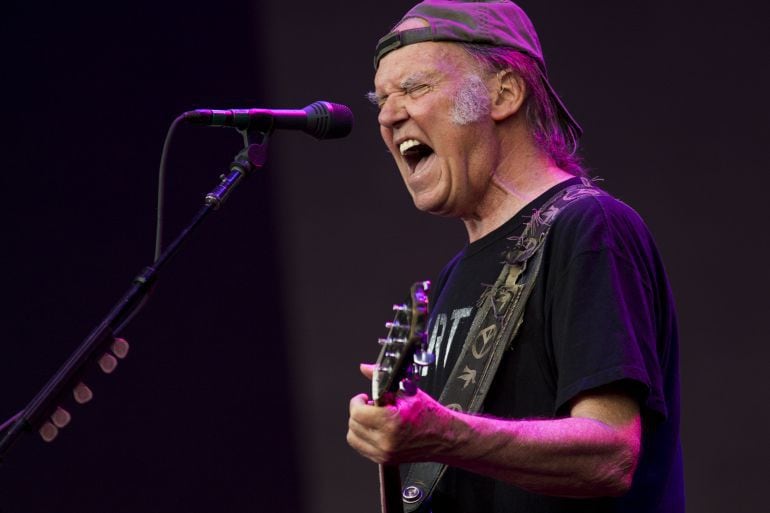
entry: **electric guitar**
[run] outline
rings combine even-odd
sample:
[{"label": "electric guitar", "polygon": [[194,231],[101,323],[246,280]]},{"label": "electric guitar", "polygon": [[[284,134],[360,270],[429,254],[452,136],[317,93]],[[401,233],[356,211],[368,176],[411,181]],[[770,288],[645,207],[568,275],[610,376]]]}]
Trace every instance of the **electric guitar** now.
[{"label": "electric guitar", "polygon": [[[428,292],[431,282],[423,281],[412,285],[408,300],[403,304],[394,305],[394,320],[385,324],[389,334],[378,341],[382,347],[374,369],[372,383],[372,400],[378,407],[394,403],[398,392],[414,395],[417,389],[416,381],[420,373],[420,368],[432,364],[434,357],[428,351],[426,328],[428,317]],[[400,473],[398,465],[379,465],[381,513],[403,513]]]}]

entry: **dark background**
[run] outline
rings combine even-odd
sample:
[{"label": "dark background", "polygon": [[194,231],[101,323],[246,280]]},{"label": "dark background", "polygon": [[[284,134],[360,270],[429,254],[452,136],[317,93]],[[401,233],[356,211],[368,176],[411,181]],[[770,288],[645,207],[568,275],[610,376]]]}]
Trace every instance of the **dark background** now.
[{"label": "dark background", "polygon": [[[358,116],[353,134],[345,140],[320,142],[298,133],[274,134],[268,168],[246,181],[194,237],[163,277],[149,305],[124,333],[132,342],[130,356],[110,377],[88,376],[96,394],[92,404],[73,408],[73,422],[52,445],[28,435],[14,447],[0,469],[0,512],[275,511],[319,513],[377,511],[376,468],[353,453],[344,442],[348,398],[367,387],[355,364],[373,359],[391,306],[414,280],[432,277],[466,239],[460,222],[416,213],[379,138],[374,111],[363,97],[372,86],[371,49],[412,2],[259,2],[240,0],[205,6],[187,2],[73,3],[7,1],[0,21],[3,109],[1,166],[3,295],[0,342],[0,415],[5,419],[23,407],[152,258],[157,165],[166,128],[177,114],[194,108],[266,106],[296,109],[320,98],[348,104]],[[584,153],[589,167],[609,191],[633,205],[647,220],[665,257],[679,307],[682,337],[683,434],[689,509],[696,512],[757,511],[767,475],[768,390],[762,375],[767,357],[768,257],[767,216],[768,54],[767,8],[761,1],[640,3],[520,0],[538,28],[554,85],[585,130]],[[189,219],[242,144],[236,131],[182,126],[170,151],[167,234],[176,233]]]}]

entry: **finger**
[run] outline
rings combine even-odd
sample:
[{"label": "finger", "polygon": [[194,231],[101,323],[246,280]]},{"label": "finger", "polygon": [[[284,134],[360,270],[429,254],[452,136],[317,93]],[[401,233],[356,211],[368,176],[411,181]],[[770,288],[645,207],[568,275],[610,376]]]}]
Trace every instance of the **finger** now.
[{"label": "finger", "polygon": [[56,411],[51,415],[51,423],[58,428],[63,428],[69,424],[71,420],[71,416],[69,412],[61,407],[57,407]]},{"label": "finger", "polygon": [[352,448],[361,455],[377,463],[379,463],[376,451],[370,444],[364,441],[354,433],[352,431],[348,431],[347,436],[347,442],[351,448]]},{"label": "finger", "polygon": [[109,374],[114,371],[118,364],[117,359],[113,355],[109,353],[104,353],[97,363],[101,369],[105,374]]},{"label": "finger", "polygon": [[111,346],[111,351],[117,358],[122,359],[126,357],[129,350],[129,346],[128,342],[124,339],[120,338],[116,338]]},{"label": "finger", "polygon": [[58,433],[58,428],[50,422],[45,422],[41,428],[39,429],[39,433],[42,439],[46,442],[51,442],[57,437]]},{"label": "finger", "polygon": [[379,431],[370,429],[365,426],[351,422],[347,435],[347,443],[361,455],[377,463],[384,463],[394,461],[395,453],[394,449],[397,447],[397,443],[392,439]]},{"label": "finger", "polygon": [[[372,429],[377,426],[376,415],[381,408],[372,405],[368,395],[363,393],[355,396],[350,400],[349,409],[350,422],[356,422],[361,425],[363,429]],[[370,412],[371,410],[374,414],[374,418]]]},{"label": "finger", "polygon": [[370,400],[368,394],[362,393],[355,396],[350,400],[349,405],[349,410],[351,411],[355,408],[362,406],[367,406]]},{"label": "finger", "polygon": [[370,380],[373,378],[373,374],[376,367],[376,365],[372,364],[361,363],[359,366],[360,371],[364,376],[365,377]]},{"label": "finger", "polygon": [[394,429],[393,425],[398,423],[398,417],[399,413],[396,407],[391,405],[381,406],[374,406],[365,402],[367,398],[364,393],[352,399],[350,405],[350,419],[356,422],[364,429],[371,430]]},{"label": "finger", "polygon": [[93,392],[88,386],[81,382],[73,388],[73,395],[76,402],[80,404],[84,404],[90,401],[93,397]]},{"label": "finger", "polygon": [[348,436],[354,436],[357,441],[361,444],[366,444],[371,446],[375,446],[380,435],[377,430],[369,426],[362,424],[351,418],[348,424]]},{"label": "finger", "polygon": [[381,434],[374,430],[366,426],[359,424],[352,417],[349,421],[347,436],[347,441],[350,446],[363,456],[373,461],[380,463],[382,458],[382,453],[379,448],[378,444]]}]

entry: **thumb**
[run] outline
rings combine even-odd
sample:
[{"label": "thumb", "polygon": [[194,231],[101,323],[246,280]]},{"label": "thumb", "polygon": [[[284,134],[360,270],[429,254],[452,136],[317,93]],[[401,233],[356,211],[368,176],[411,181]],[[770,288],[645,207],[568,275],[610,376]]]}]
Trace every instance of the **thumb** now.
[{"label": "thumb", "polygon": [[372,364],[362,363],[359,366],[360,371],[367,379],[371,380],[373,376],[373,375],[376,365]]}]

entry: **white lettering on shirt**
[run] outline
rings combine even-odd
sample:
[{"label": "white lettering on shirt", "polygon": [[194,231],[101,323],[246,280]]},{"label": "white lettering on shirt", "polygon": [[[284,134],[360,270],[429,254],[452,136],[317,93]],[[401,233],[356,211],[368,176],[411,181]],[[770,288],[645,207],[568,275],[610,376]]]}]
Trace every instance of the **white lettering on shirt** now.
[{"label": "white lettering on shirt", "polygon": [[[434,365],[438,368],[439,364],[442,368],[446,366],[448,355],[452,346],[454,337],[461,321],[471,316],[473,307],[465,307],[467,308],[457,309],[452,312],[451,317],[452,323],[446,341],[446,345],[444,345],[446,330],[448,323],[448,318],[446,314],[438,314],[435,318],[431,332],[428,349],[435,357]],[[429,367],[423,367],[420,373],[423,377],[427,375]]]},{"label": "white lettering on shirt", "polygon": [[470,317],[472,311],[472,307],[467,307],[460,309],[454,310],[451,317],[453,322],[450,331],[446,349],[444,352],[444,357],[442,367],[445,367],[446,365],[448,355],[451,349],[452,343],[459,324],[461,320]]}]

